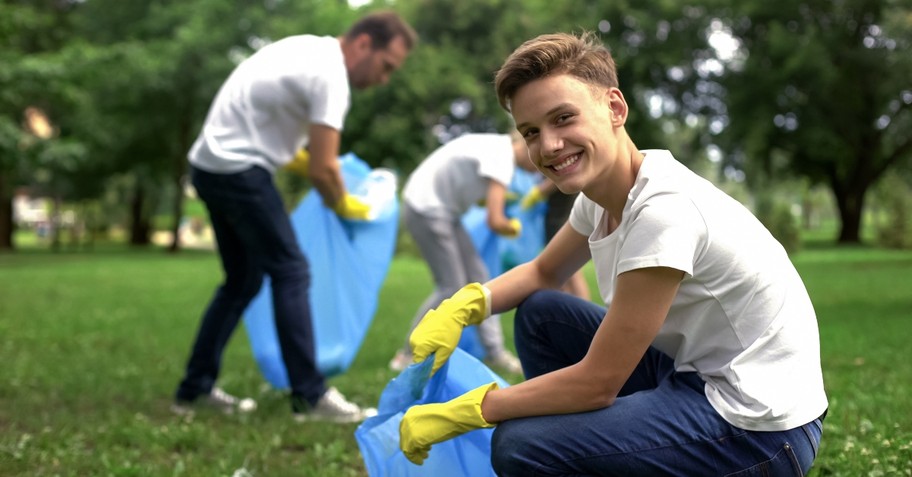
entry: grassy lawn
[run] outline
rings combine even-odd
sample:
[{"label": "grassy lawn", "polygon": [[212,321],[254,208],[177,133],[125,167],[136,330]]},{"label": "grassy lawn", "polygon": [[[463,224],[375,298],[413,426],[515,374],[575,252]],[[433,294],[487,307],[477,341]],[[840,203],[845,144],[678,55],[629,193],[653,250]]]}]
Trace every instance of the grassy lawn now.
[{"label": "grassy lawn", "polygon": [[[221,384],[232,392],[257,397],[260,409],[252,415],[234,417],[202,412],[191,418],[176,417],[167,410],[201,313],[221,273],[214,253],[188,250],[173,256],[156,249],[137,251],[115,246],[100,246],[91,252],[48,252],[29,250],[0,256],[0,472],[0,476],[365,476],[353,432],[356,426],[293,423],[286,398],[263,383],[242,328],[234,336],[224,358]],[[820,456],[812,476],[912,476],[912,360],[905,357],[912,335],[912,253],[863,248],[837,249],[812,244],[794,258],[815,303],[820,322],[823,363],[830,404]],[[358,403],[375,403],[385,383],[395,375],[385,365],[403,340],[412,314],[432,286],[424,263],[404,255],[395,259],[380,297],[379,310],[351,371],[330,381]],[[511,337],[510,320],[504,320],[505,332]]]},{"label": "grassy lawn", "polygon": [[809,249],[796,256],[795,262],[805,281],[816,308],[820,327],[822,361],[830,404],[830,413],[826,421],[816,475],[873,476],[912,476],[912,361],[906,357],[912,335],[912,252],[858,249]]}]

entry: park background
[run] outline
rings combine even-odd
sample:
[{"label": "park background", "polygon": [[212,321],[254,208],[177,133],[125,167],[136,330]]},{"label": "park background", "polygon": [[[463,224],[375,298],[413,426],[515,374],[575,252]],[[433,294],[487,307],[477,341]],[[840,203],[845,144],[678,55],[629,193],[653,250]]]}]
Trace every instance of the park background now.
[{"label": "park background", "polygon": [[[340,0],[7,0],[0,3],[0,366],[0,475],[92,475],[365,475],[350,427],[291,423],[285,398],[264,385],[241,328],[225,355],[223,383],[228,389],[260,398],[260,410],[252,416],[178,418],[167,410],[200,314],[220,276],[218,260],[206,239],[205,211],[186,185],[186,155],[215,92],[236,63],[270,41],[298,33],[338,35],[363,12],[392,7],[411,22],[422,40],[387,86],[354,94],[341,145],[373,166],[391,168],[402,180],[438,144],[469,131],[506,131],[510,122],[493,97],[492,75],[513,48],[541,32],[590,30],[598,33],[617,57],[621,86],[632,109],[628,130],[640,147],[672,149],[678,159],[747,205],[787,248],[807,284],[819,316],[824,371],[831,407],[814,475],[912,476],[912,361],[906,357],[912,319],[912,5],[901,0],[744,0],[575,2],[555,0],[403,0],[354,5]],[[413,312],[430,289],[430,276],[406,236],[402,235],[369,334],[350,372],[332,381],[358,402],[374,402],[392,374],[385,365],[403,339]],[[291,209],[308,190],[308,183],[282,171],[276,176]]]}]

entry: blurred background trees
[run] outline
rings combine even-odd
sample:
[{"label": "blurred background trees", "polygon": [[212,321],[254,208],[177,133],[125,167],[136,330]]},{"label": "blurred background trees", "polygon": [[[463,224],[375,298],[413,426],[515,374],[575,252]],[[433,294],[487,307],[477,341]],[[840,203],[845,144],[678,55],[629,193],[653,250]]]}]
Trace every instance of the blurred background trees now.
[{"label": "blurred background trees", "polygon": [[365,11],[393,7],[410,21],[422,37],[418,48],[386,87],[355,93],[343,137],[343,152],[351,150],[372,165],[393,168],[404,178],[436,145],[467,131],[508,131],[510,118],[496,104],[491,79],[505,57],[523,41],[546,31],[597,31],[616,55],[622,87],[633,111],[627,127],[640,148],[672,148],[677,158],[748,204],[789,248],[797,227],[814,225],[827,204],[833,204],[837,242],[860,243],[867,216],[882,242],[908,246],[912,152],[912,5],[898,0],[704,0],[684,5],[670,0],[583,2],[532,0],[381,0],[356,8],[341,0],[129,0],[3,0],[0,9],[0,250],[15,247],[12,201],[18,190],[50,199],[53,244],[66,224],[79,241],[119,228],[131,244],[147,245],[154,230],[170,230],[175,238],[185,215],[186,155],[219,85],[236,63],[263,45],[291,34],[337,35]]}]

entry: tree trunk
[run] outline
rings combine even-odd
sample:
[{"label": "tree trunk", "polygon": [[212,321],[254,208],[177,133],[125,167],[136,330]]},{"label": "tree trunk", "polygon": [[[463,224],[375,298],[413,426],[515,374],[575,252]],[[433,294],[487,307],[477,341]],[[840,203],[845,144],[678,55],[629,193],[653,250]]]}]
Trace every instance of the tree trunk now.
[{"label": "tree trunk", "polygon": [[85,226],[86,240],[85,246],[87,250],[94,250],[95,241],[98,227],[94,211],[90,204],[83,204],[83,211],[85,219]]},{"label": "tree trunk", "polygon": [[842,191],[838,187],[834,187],[833,189],[837,204],[841,221],[840,230],[837,242],[841,244],[857,244],[861,242],[860,235],[864,198],[867,190],[867,186],[860,186],[860,187]]},{"label": "tree trunk", "polygon": [[14,249],[13,233],[14,229],[13,214],[13,196],[12,189],[8,184],[6,174],[0,170],[0,251],[6,251]]},{"label": "tree trunk", "polygon": [[188,112],[184,114],[179,134],[179,151],[182,152],[174,157],[173,170],[173,178],[176,186],[176,190],[174,200],[172,234],[172,242],[168,251],[174,253],[180,251],[180,223],[183,217],[184,193],[184,188],[186,180],[187,169],[187,159],[184,151],[189,150],[191,137],[190,115]]},{"label": "tree trunk", "polygon": [[149,219],[144,212],[146,196],[143,185],[137,184],[131,203],[131,222],[130,245],[143,246],[149,245],[151,225]]},{"label": "tree trunk", "polygon": [[52,251],[59,252],[61,244],[61,236],[63,225],[62,221],[61,206],[62,201],[59,195],[54,195],[52,202],[52,209],[50,217],[51,227],[50,226],[51,247]]},{"label": "tree trunk", "polygon": [[168,249],[169,252],[174,253],[180,251],[180,226],[183,215],[184,193],[184,185],[183,174],[175,179],[176,190],[174,200],[173,199],[174,206],[172,211],[173,215],[173,220],[171,229],[172,233],[172,241]]}]

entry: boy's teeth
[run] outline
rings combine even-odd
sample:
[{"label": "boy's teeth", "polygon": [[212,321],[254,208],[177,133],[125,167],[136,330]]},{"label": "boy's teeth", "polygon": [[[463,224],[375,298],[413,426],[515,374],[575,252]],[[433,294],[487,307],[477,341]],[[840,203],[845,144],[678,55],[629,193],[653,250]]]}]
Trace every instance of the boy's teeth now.
[{"label": "boy's teeth", "polygon": [[574,155],[570,157],[565,161],[559,164],[553,166],[555,170],[559,171],[560,170],[568,166],[577,160],[578,156],[579,155]]}]

